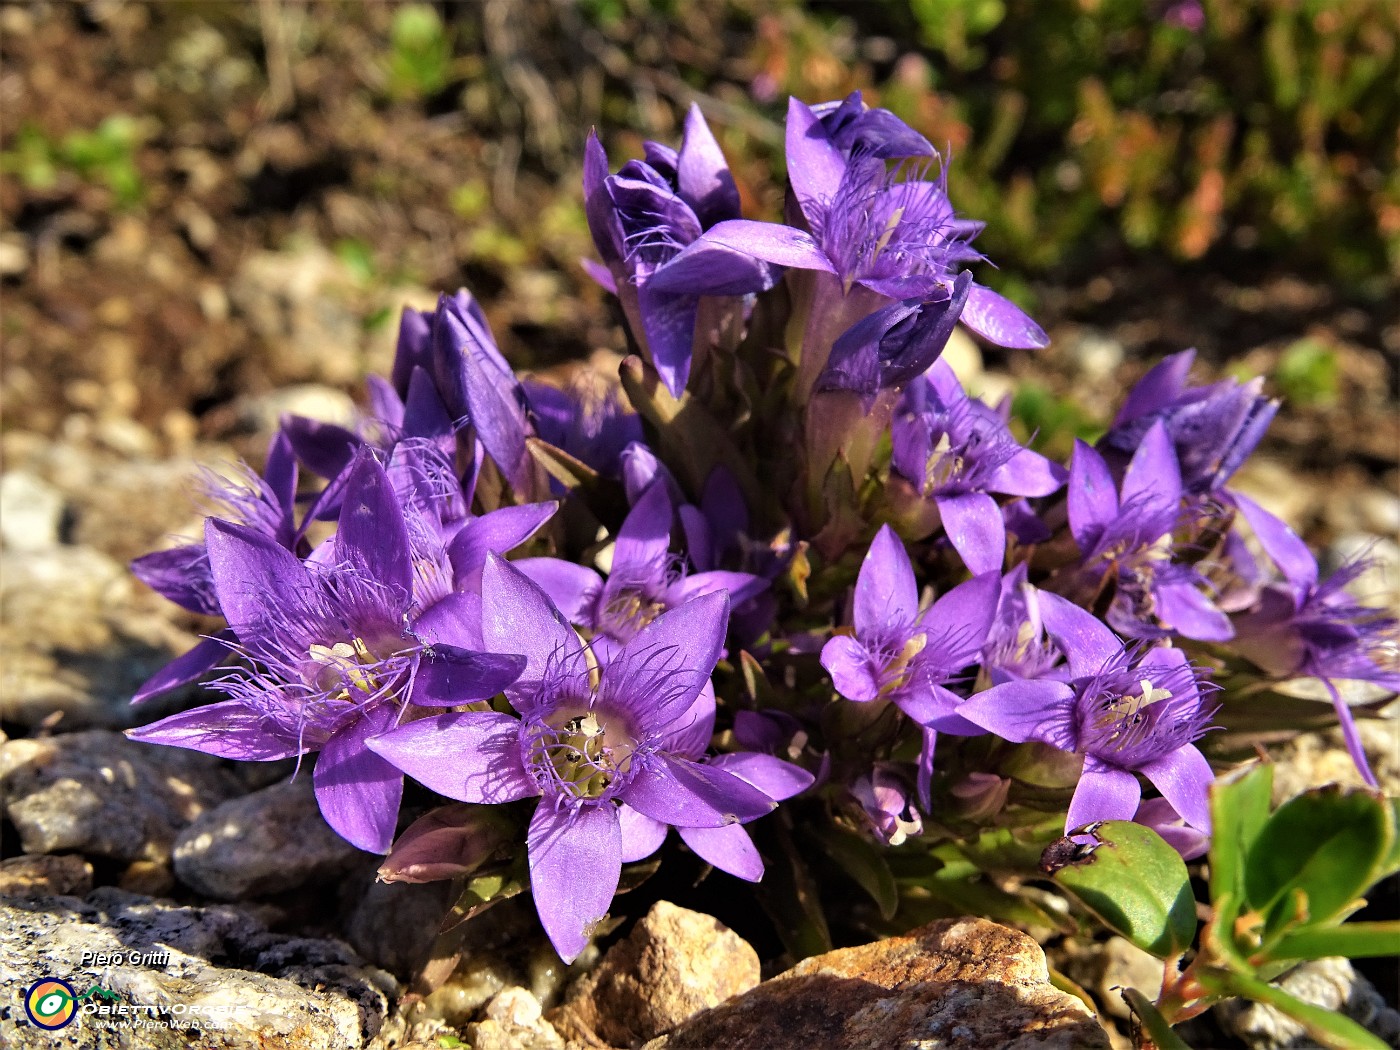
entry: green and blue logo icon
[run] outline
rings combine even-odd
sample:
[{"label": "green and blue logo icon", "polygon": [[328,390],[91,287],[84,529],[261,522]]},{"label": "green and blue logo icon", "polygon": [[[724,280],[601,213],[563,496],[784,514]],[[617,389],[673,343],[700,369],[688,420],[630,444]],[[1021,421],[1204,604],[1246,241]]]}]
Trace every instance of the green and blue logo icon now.
[{"label": "green and blue logo icon", "polygon": [[94,984],[81,994],[77,994],[68,982],[55,978],[43,978],[28,989],[24,1001],[25,1011],[31,1023],[42,1029],[53,1031],[61,1029],[71,1023],[77,1014],[78,1004],[90,999],[100,999],[119,1003],[120,995]]}]

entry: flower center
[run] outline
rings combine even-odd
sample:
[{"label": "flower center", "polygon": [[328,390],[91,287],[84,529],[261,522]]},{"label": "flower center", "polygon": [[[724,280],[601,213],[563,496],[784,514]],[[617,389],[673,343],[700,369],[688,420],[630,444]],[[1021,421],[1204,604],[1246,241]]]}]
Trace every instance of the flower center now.
[{"label": "flower center", "polygon": [[604,632],[617,639],[625,642],[658,617],[666,608],[664,603],[651,597],[639,588],[629,588],[622,591],[611,600],[604,611]]},{"label": "flower center", "polygon": [[379,662],[363,639],[357,636],[350,643],[338,642],[331,646],[314,644],[309,647],[308,654],[313,666],[311,673],[317,685],[330,693],[338,683],[342,687],[332,695],[333,699],[354,702],[357,698],[352,695],[352,690],[365,694],[373,694],[379,687],[378,677],[372,670]]},{"label": "flower center", "polygon": [[1170,690],[1155,687],[1149,678],[1138,681],[1139,693],[1119,695],[1105,700],[1088,727],[1094,738],[1094,748],[1118,752],[1141,744],[1151,732],[1153,721],[1147,709],[1161,701],[1170,700],[1173,695]]},{"label": "flower center", "polygon": [[538,780],[551,782],[559,791],[578,799],[598,799],[605,796],[618,776],[629,771],[636,744],[630,735],[616,726],[610,727],[599,721],[595,713],[587,712],[569,718],[558,725],[542,724],[535,728],[529,751],[529,765]]}]

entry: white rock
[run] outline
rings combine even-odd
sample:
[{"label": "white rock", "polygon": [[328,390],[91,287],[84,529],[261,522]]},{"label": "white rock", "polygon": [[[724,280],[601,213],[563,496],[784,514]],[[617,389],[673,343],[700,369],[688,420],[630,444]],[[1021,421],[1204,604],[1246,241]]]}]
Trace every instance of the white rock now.
[{"label": "white rock", "polygon": [[59,492],[40,479],[26,472],[10,471],[0,476],[0,541],[6,549],[17,551],[39,551],[58,545],[64,509],[64,500]]}]

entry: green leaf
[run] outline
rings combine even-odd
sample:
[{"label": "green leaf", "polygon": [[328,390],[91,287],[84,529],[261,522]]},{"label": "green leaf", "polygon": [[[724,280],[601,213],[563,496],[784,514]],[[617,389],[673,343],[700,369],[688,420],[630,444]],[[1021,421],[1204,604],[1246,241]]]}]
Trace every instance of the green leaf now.
[{"label": "green leaf", "polygon": [[1172,1027],[1147,996],[1133,988],[1126,988],[1121,991],[1122,997],[1137,1018],[1143,1030],[1158,1050],[1190,1050],[1189,1046],[1173,1031]]},{"label": "green leaf", "polygon": [[1380,957],[1400,954],[1400,921],[1358,922],[1329,928],[1306,928],[1286,934],[1268,949],[1270,960],[1313,959],[1335,956],[1351,958]]},{"label": "green leaf", "polygon": [[1100,824],[1091,832],[1100,844],[1086,857],[1058,869],[1052,877],[1106,924],[1134,944],[1163,959],[1183,952],[1192,942],[1196,928],[1196,910],[1184,862],[1176,851],[1150,829],[1131,822],[1115,821]]},{"label": "green leaf", "polygon": [[1244,769],[1218,778],[1211,786],[1210,797],[1213,830],[1210,857],[1210,889],[1213,902],[1223,901],[1227,896],[1242,904],[1245,860],[1251,847],[1268,820],[1274,767],[1267,763],[1256,763]]},{"label": "green leaf", "polygon": [[1245,891],[1251,907],[1266,915],[1266,925],[1273,932],[1296,918],[1298,892],[1304,893],[1309,921],[1320,924],[1340,913],[1369,888],[1391,847],[1393,831],[1386,803],[1373,791],[1332,786],[1305,792],[1279,808],[1254,841],[1245,859]]},{"label": "green leaf", "polygon": [[882,852],[867,839],[857,833],[834,827],[828,827],[814,833],[813,837],[831,860],[856,882],[876,903],[883,919],[888,920],[893,917],[900,901],[894,877]]},{"label": "green leaf", "polygon": [[1246,975],[1226,971],[1207,969],[1198,973],[1198,980],[1207,990],[1240,997],[1272,1006],[1304,1026],[1312,1037],[1323,1046],[1337,1050],[1384,1050],[1387,1045],[1356,1022],[1337,1012],[1302,1001],[1279,987]]},{"label": "green leaf", "polygon": [[765,858],[770,858],[763,879],[754,889],[759,902],[772,922],[787,951],[796,961],[830,951],[833,943],[819,897],[817,885],[796,847],[787,824],[788,818],[781,809],[774,817],[758,822],[751,834],[764,840],[759,848]]}]

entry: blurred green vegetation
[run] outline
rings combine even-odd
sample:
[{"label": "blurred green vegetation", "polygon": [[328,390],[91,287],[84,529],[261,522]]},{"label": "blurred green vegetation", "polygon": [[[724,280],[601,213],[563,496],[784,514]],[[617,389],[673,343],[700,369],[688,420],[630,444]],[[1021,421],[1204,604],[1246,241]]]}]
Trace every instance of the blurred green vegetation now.
[{"label": "blurred green vegetation", "polygon": [[128,208],[140,203],[146,191],[134,157],[145,135],[139,120],[127,115],[117,114],[106,118],[92,131],[72,131],[55,140],[33,123],[24,124],[16,134],[12,148],[0,154],[0,171],[14,174],[30,189],[45,190],[55,186],[63,173],[70,173],[88,182],[111,189],[118,207]]},{"label": "blurred green vegetation", "polygon": [[[961,211],[990,223],[980,245],[1006,268],[1043,272],[1091,260],[1123,247],[1194,261],[1220,249],[1263,257],[1285,253],[1291,266],[1312,266],[1365,294],[1383,295],[1400,269],[1400,5],[1390,0],[1207,0],[1199,4],[1137,0],[877,0],[837,5],[791,5],[788,19],[821,22],[852,41],[917,41],[923,50],[868,64],[870,98],[893,110],[953,155],[949,190]],[[777,89],[811,95],[803,73],[820,60],[824,36],[798,32],[784,41],[808,52],[782,55],[776,36],[760,46],[766,69],[780,72]]]}]

